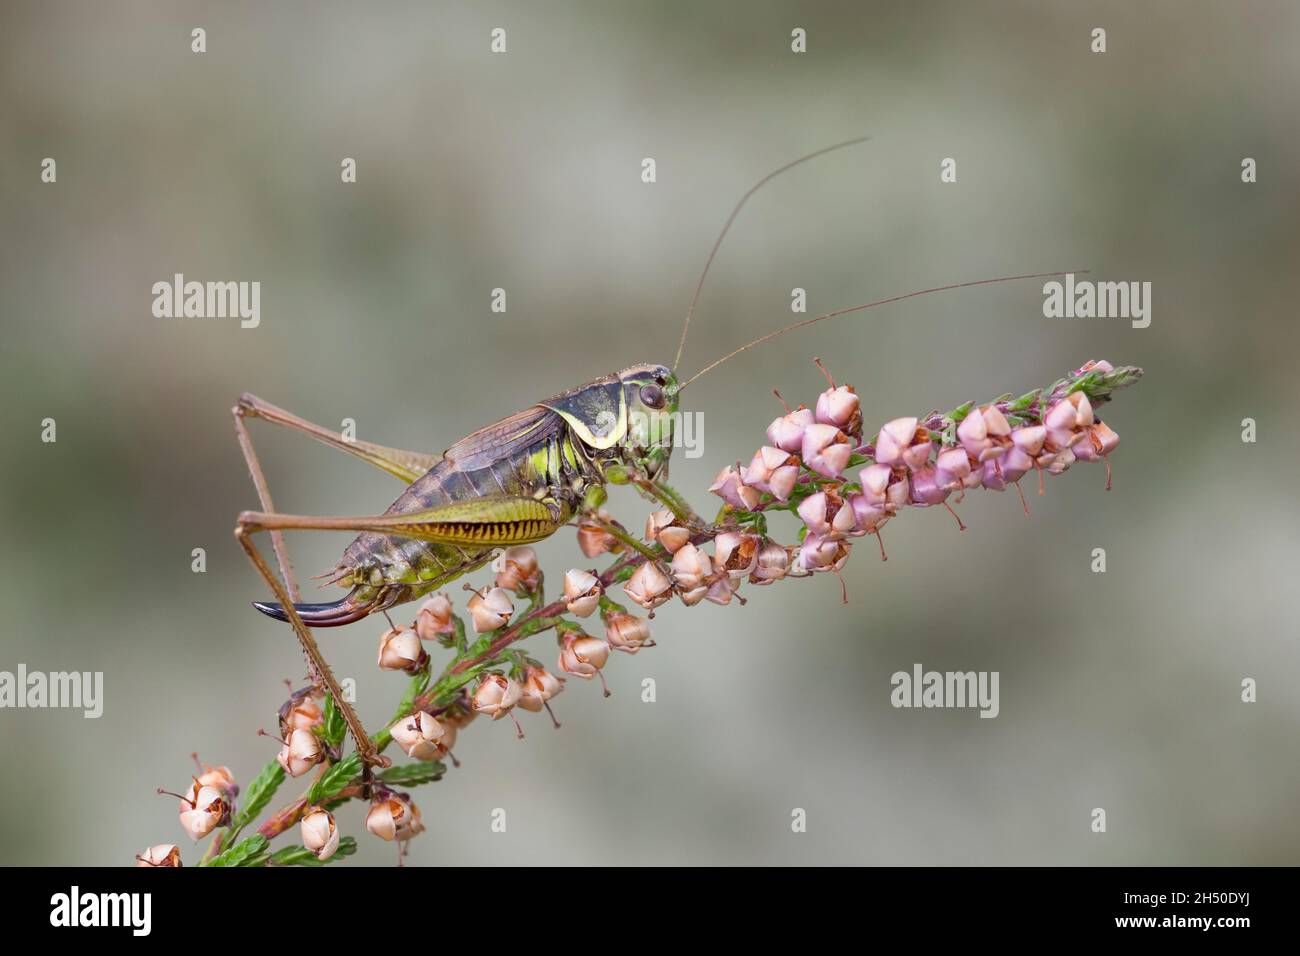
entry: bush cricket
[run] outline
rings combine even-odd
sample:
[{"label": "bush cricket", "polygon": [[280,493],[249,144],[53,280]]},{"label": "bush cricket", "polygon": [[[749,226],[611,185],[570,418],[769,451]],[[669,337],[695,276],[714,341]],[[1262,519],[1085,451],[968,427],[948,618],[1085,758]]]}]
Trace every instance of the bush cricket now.
[{"label": "bush cricket", "polygon": [[[689,306],[673,366],[640,364],[572,388],[464,437],[439,454],[391,448],[344,437],[246,393],[233,408],[237,437],[259,497],[261,510],[240,513],[234,536],[272,592],[276,602],[254,604],[263,613],[290,624],[306,656],[313,678],[332,695],[367,766],[386,766],[335,679],[309,628],[345,625],[425,595],[486,564],[500,548],[537,542],[602,503],[606,483],[630,483],[675,510],[680,500],[665,482],[681,390],[734,356],[777,337],[824,320],[923,295],[981,285],[1062,275],[1062,271],[977,280],[928,288],[818,315],[770,332],[726,354],[682,383],[676,375],[690,322],[710,268],[726,234],[749,198],[775,176],[824,154],[866,141],[863,137],[820,149],[774,170],[749,189],[734,206],[708,256]],[[252,417],[293,429],[361,459],[406,483],[407,488],[382,515],[353,517],[308,516],[277,513],[245,421]],[[358,532],[325,582],[351,587],[346,597],[331,603],[303,604],[281,533],[290,530]],[[268,531],[281,575],[277,576],[255,544],[254,533]]]}]

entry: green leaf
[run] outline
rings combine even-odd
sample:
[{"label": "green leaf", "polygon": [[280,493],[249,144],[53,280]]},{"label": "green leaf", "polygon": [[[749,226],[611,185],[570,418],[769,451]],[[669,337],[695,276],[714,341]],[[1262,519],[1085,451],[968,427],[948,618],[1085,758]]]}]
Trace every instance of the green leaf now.
[{"label": "green leaf", "polygon": [[337,796],[361,771],[361,757],[356,751],[329,767],[312,785],[307,794],[306,798],[309,804],[320,804]]},{"label": "green leaf", "polygon": [[398,787],[414,787],[440,779],[447,769],[443,763],[436,761],[422,762],[390,767],[379,774],[378,778],[382,783]]},{"label": "green leaf", "polygon": [[234,867],[256,865],[260,865],[266,861],[259,858],[268,849],[269,844],[266,838],[260,834],[254,834],[231,847],[212,859],[207,865],[217,867]]},{"label": "green leaf", "polygon": [[235,833],[255,821],[272,799],[285,778],[285,771],[278,761],[273,760],[266,764],[250,784],[244,794],[242,804],[232,822],[232,829]]},{"label": "green leaf", "polygon": [[346,731],[346,724],[341,709],[337,707],[332,695],[327,695],[325,701],[323,721],[319,734],[329,747],[338,748],[342,742]]},{"label": "green leaf", "polygon": [[286,847],[277,852],[269,858],[268,863],[273,866],[296,866],[319,867],[353,854],[357,848],[356,840],[349,836],[343,836],[334,854],[326,861],[318,860],[312,852],[303,846],[299,845]]}]

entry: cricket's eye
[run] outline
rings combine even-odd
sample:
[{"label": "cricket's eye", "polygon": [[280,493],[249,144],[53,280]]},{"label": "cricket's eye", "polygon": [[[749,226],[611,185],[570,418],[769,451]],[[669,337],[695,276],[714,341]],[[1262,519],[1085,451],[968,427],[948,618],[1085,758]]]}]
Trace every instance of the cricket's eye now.
[{"label": "cricket's eye", "polygon": [[663,409],[665,402],[665,395],[663,390],[660,386],[653,384],[648,384],[641,387],[640,392],[640,398],[643,404],[652,409]]}]

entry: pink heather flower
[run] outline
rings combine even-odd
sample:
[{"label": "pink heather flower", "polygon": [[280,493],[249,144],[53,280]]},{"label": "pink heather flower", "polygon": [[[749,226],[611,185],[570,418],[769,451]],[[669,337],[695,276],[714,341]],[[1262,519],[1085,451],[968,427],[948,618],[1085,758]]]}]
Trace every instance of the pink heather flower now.
[{"label": "pink heather flower", "polygon": [[805,429],[816,421],[814,412],[801,405],[799,408],[775,419],[769,426],[766,433],[769,444],[788,452],[798,453],[802,447]]},{"label": "pink heather flower", "polygon": [[566,602],[566,610],[580,618],[589,617],[597,608],[604,590],[599,579],[592,573],[578,569],[570,569],[565,575],[563,592]]},{"label": "pink heather flower", "polygon": [[453,605],[449,598],[444,594],[439,593],[430,598],[421,605],[416,618],[415,627],[417,635],[422,641],[433,640],[442,635],[453,633],[454,629],[452,622]]},{"label": "pink heather flower", "polygon": [[1071,374],[1072,378],[1078,377],[1090,371],[1099,371],[1105,373],[1113,372],[1114,368],[1112,364],[1105,360],[1089,360],[1082,366]]},{"label": "pink heather flower", "polygon": [[181,868],[182,864],[178,847],[174,844],[159,844],[146,849],[144,853],[136,857],[136,867],[172,868]]},{"label": "pink heather flower", "polygon": [[701,602],[705,597],[708,591],[708,585],[702,584],[688,590],[679,590],[678,595],[683,604],[688,607],[693,606]]},{"label": "pink heather flower", "polygon": [[719,571],[724,571],[736,582],[750,573],[756,565],[760,541],[757,535],[729,531],[718,534],[714,541],[714,566]]},{"label": "pink heather flower", "polygon": [[859,473],[862,492],[868,502],[883,507],[891,513],[909,503],[909,481],[902,469],[896,470],[884,464],[876,463],[866,467]]},{"label": "pink heather flower", "polygon": [[563,672],[588,680],[596,676],[608,661],[610,646],[607,641],[586,634],[574,635],[566,635],[560,651],[559,666]]},{"label": "pink heather flower", "polygon": [[276,758],[288,775],[295,778],[305,774],[324,758],[325,754],[316,735],[306,730],[294,730],[286,740]]},{"label": "pink heather flower", "polygon": [[[965,447],[954,447],[940,453],[936,458],[935,475],[935,481],[943,487],[953,490],[965,486],[972,471],[970,457]],[[972,484],[977,483],[978,478]]]},{"label": "pink heather flower", "polygon": [[702,585],[713,573],[713,565],[711,559],[703,550],[692,544],[687,544],[677,551],[672,560],[672,574],[678,588],[684,591],[691,591]]},{"label": "pink heather flower", "polygon": [[734,595],[739,588],[739,581],[726,574],[719,574],[707,585],[705,598],[711,602],[720,605],[726,605],[730,603]]},{"label": "pink heather flower", "polygon": [[959,425],[957,431],[958,438],[975,461],[982,462],[1001,455],[1005,449],[1000,439],[1006,438],[1010,433],[1010,426],[1002,412],[994,404],[980,408],[972,408]]},{"label": "pink heather flower", "polygon": [[475,713],[485,714],[495,721],[507,715],[519,701],[522,695],[522,687],[515,681],[500,673],[491,672],[484,675],[472,698],[472,706]]},{"label": "pink heather flower", "polygon": [[853,493],[848,496],[847,505],[853,511],[855,522],[855,529],[849,536],[856,537],[876,531],[896,513],[894,506],[873,503],[868,495],[863,493]]},{"label": "pink heather flower", "polygon": [[903,465],[912,471],[928,463],[933,444],[931,434],[926,428],[918,426],[918,418],[906,417],[893,420],[882,426],[875,443],[875,458],[878,463],[893,466]]},{"label": "pink heather flower", "polygon": [[1040,463],[1050,475],[1057,476],[1068,470],[1075,461],[1077,456],[1071,448],[1064,448],[1048,456],[1044,455],[1050,459],[1045,464],[1040,457]]},{"label": "pink heather flower", "polygon": [[797,482],[800,468],[800,461],[797,456],[774,446],[764,446],[755,453],[750,464],[743,473],[743,480],[745,484],[771,494],[779,501],[787,501]]},{"label": "pink heather flower", "polygon": [[785,547],[771,540],[766,540],[758,552],[755,568],[750,576],[750,582],[756,585],[767,585],[785,577],[788,571],[790,563],[790,555]]},{"label": "pink heather flower", "polygon": [[1081,391],[1076,391],[1049,406],[1044,417],[1044,423],[1046,430],[1047,443],[1050,448],[1063,448],[1071,446],[1078,439],[1078,433],[1092,425],[1094,421],[1093,409],[1085,393]]},{"label": "pink heather flower", "polygon": [[1094,461],[1109,454],[1119,444],[1119,436],[1106,424],[1098,420],[1084,431],[1084,438],[1073,445],[1071,450],[1077,459],[1083,461]]},{"label": "pink heather flower", "polygon": [[393,739],[407,756],[421,760],[434,760],[444,752],[444,746],[447,742],[447,729],[433,716],[426,712],[418,711],[396,721],[390,731]]},{"label": "pink heather flower", "polygon": [[812,571],[839,570],[848,559],[850,545],[845,541],[826,539],[814,534],[809,534],[801,546],[796,561],[801,570]]},{"label": "pink heather flower", "polygon": [[645,618],[621,612],[610,613],[606,620],[606,629],[605,638],[610,647],[633,655],[650,640],[651,633],[649,623]]},{"label": "pink heather flower", "polygon": [[811,470],[828,478],[839,478],[848,464],[854,447],[844,432],[832,425],[822,424],[812,424],[805,429],[801,451],[804,463]]},{"label": "pink heather flower", "polygon": [[735,466],[728,466],[719,472],[709,490],[723,499],[734,508],[745,511],[752,511],[760,502],[760,493],[757,489],[744,484],[740,474]]},{"label": "pink heather flower", "polygon": [[[580,549],[585,557],[592,558],[604,553],[617,550],[619,546],[618,540],[599,523],[588,518],[583,518],[579,523],[577,531],[577,538]],[[597,517],[603,521],[607,521],[609,517],[608,513],[603,510],[597,512]]]},{"label": "pink heather flower", "polygon": [[656,562],[647,561],[638,566],[624,586],[624,590],[630,599],[642,607],[651,610],[668,600],[672,593],[672,582]]},{"label": "pink heather flower", "polygon": [[910,499],[912,504],[924,507],[942,503],[949,495],[950,489],[938,483],[935,467],[924,467],[912,472],[910,483]]},{"label": "pink heather flower", "polygon": [[212,786],[202,786],[197,788],[193,797],[182,801],[179,816],[181,826],[192,839],[197,841],[211,833],[215,828],[228,822],[230,815],[230,805],[219,789]]},{"label": "pink heather flower", "polygon": [[861,401],[851,386],[844,385],[830,388],[820,394],[816,403],[815,417],[817,422],[832,425],[847,432],[854,431],[855,418],[860,422],[859,410]]},{"label": "pink heather flower", "polygon": [[304,812],[300,825],[303,846],[313,853],[318,860],[323,861],[327,860],[337,851],[340,841],[340,833],[330,812],[320,807],[312,806]]},{"label": "pink heather flower", "polygon": [[494,586],[510,591],[534,591],[539,584],[541,575],[537,555],[534,549],[528,546],[506,548],[493,564],[496,573]]},{"label": "pink heather flower", "polygon": [[468,602],[468,608],[471,614],[473,628],[478,633],[488,633],[496,630],[508,623],[514,612],[514,606],[507,591],[499,587],[495,587],[483,592],[475,592]]},{"label": "pink heather flower", "polygon": [[408,626],[400,626],[384,631],[381,635],[378,650],[378,667],[387,670],[400,670],[417,669],[427,657],[416,632]]},{"label": "pink heather flower", "polygon": [[670,553],[674,553],[690,540],[691,531],[678,523],[675,515],[669,510],[663,509],[651,513],[647,519],[644,537],[648,542],[662,544]]},{"label": "pink heather flower", "polygon": [[407,794],[391,794],[373,802],[367,814],[365,823],[368,831],[386,841],[403,841],[408,840],[424,830],[418,808]]},{"label": "pink heather flower", "polygon": [[829,487],[827,490],[815,493],[804,500],[798,507],[798,514],[802,521],[808,526],[810,533],[829,538],[841,538],[853,532],[857,526],[856,518],[852,507],[848,506],[837,490]]},{"label": "pink heather flower", "polygon": [[526,668],[522,685],[522,694],[517,705],[531,712],[540,712],[548,701],[564,690],[564,681],[540,666],[531,665]]}]

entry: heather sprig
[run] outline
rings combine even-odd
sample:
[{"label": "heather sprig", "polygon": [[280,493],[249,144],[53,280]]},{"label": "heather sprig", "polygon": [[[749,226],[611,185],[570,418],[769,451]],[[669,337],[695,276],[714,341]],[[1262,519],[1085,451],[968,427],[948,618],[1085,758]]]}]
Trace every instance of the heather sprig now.
[{"label": "heather sprig", "polygon": [[[843,570],[856,539],[874,534],[886,559],[880,529],[905,509],[960,504],[968,490],[1016,488],[1033,471],[1042,495],[1045,477],[1062,474],[1078,462],[1105,461],[1110,489],[1110,456],[1120,438],[1096,413],[1118,390],[1138,381],[1143,370],[1093,360],[1046,387],[922,415],[893,418],[867,433],[858,395],[822,369],[828,384],[810,408],[801,404],[774,419],[748,465],[727,465],[708,489],[723,501],[713,520],[706,520],[674,488],[626,469],[610,468],[609,482],[630,485],[656,505],[639,540],[603,509],[604,494],[593,494],[575,522],[580,550],[588,560],[610,555],[607,568],[571,568],[563,575],[561,595],[547,601],[543,572],[532,547],[509,548],[495,558],[491,585],[469,590],[463,617],[448,594],[437,594],[422,603],[410,625],[392,625],[381,635],[377,666],[411,675],[393,717],[371,740],[381,754],[394,744],[415,763],[367,769],[356,752],[342,755],[345,727],[333,700],[313,685],[294,692],[279,710],[280,752],[254,779],[237,808],[238,789],[228,768],[200,765],[179,805],[180,823],[192,840],[212,836],[199,865],[242,866],[316,865],[354,853],[356,841],[340,831],[334,811],[352,800],[367,800],[366,830],[402,848],[426,827],[409,791],[442,778],[462,730],[480,714],[493,722],[508,717],[524,738],[516,711],[547,712],[558,729],[551,703],[573,677],[601,682],[615,652],[634,654],[654,645],[649,618],[674,597],[683,604],[744,602],[740,587]],[[269,815],[253,835],[240,839],[289,778],[315,772],[305,792]],[[518,644],[544,631],[556,632],[555,673]],[[180,866],[180,852],[174,844],[159,844],[136,856],[138,866]],[[783,544],[770,528],[778,511],[793,515],[794,537]],[[297,824],[302,842],[273,852],[269,843]],[[638,606],[646,615],[633,614],[621,600]]]}]

